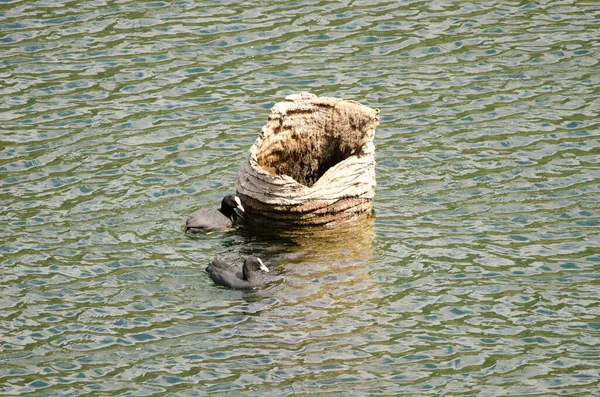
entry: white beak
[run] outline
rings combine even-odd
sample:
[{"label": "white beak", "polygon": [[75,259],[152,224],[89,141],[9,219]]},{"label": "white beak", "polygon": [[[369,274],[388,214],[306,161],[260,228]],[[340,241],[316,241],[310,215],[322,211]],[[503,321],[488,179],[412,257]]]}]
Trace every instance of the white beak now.
[{"label": "white beak", "polygon": [[245,211],[241,203],[240,199],[236,196],[235,198],[234,196],[235,203],[236,201],[237,206],[236,208],[241,211],[244,212],[245,212]]},{"label": "white beak", "polygon": [[263,263],[260,258],[257,258],[258,262],[259,260],[260,266],[260,270],[262,270],[266,272],[269,272],[269,270]]}]

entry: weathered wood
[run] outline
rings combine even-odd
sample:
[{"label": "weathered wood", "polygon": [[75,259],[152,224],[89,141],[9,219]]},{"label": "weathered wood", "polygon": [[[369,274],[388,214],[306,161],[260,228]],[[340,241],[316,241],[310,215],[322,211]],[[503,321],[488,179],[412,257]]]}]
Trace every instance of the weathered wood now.
[{"label": "weathered wood", "polygon": [[247,157],[238,174],[236,188],[245,209],[248,221],[300,226],[317,225],[329,225],[353,219],[369,216],[375,191],[374,133],[379,123],[379,110],[370,108],[353,101],[347,101],[335,98],[318,97],[309,93],[291,95],[273,106],[261,134],[250,149]]}]

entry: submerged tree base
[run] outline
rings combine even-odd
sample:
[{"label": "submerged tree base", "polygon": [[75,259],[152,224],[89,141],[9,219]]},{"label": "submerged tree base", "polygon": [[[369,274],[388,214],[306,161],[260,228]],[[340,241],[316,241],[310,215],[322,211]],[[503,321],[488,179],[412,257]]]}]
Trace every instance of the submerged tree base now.
[{"label": "submerged tree base", "polygon": [[267,123],[249,152],[248,157],[239,172],[236,185],[238,194],[246,211],[246,217],[250,222],[297,226],[320,225],[331,225],[352,219],[370,216],[375,189],[374,133],[379,121],[379,111],[354,102],[304,93],[297,95],[290,95],[271,109]]}]

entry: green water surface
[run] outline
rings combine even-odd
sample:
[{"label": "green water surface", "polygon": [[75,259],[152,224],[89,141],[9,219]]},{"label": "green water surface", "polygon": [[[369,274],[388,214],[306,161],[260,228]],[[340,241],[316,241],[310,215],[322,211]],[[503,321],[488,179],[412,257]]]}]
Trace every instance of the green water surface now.
[{"label": "green water surface", "polygon": [[[0,1],[0,394],[14,396],[289,396],[424,395],[449,396],[600,396],[600,3],[593,1],[332,1],[308,2],[262,1]],[[301,91],[353,100],[382,111],[376,135],[377,185],[374,220],[316,234],[245,229],[192,237],[182,234],[184,217],[201,206],[217,206],[223,195],[234,191],[236,173],[274,103]],[[238,265],[246,255],[259,255],[271,270],[261,291],[241,292],[214,287],[203,269],[215,254]]]}]

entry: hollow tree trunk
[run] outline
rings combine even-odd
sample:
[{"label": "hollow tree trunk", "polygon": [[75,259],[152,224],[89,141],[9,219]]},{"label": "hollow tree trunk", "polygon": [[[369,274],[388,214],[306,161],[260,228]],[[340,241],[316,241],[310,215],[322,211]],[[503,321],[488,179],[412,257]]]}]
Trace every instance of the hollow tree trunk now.
[{"label": "hollow tree trunk", "polygon": [[262,128],[262,132],[250,149],[249,153],[238,174],[236,188],[250,222],[292,226],[329,225],[370,215],[376,186],[374,148],[373,140],[375,130],[379,123],[379,110],[363,106],[356,102],[326,97],[318,97],[309,93],[287,96],[284,101],[274,105],[269,114],[267,124]]}]

